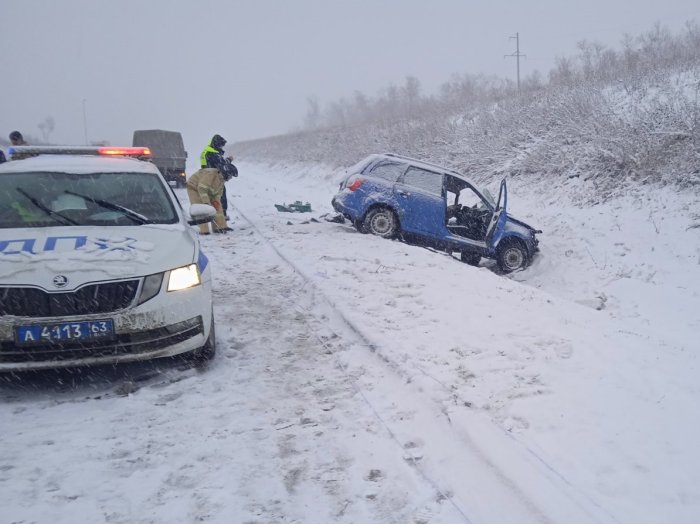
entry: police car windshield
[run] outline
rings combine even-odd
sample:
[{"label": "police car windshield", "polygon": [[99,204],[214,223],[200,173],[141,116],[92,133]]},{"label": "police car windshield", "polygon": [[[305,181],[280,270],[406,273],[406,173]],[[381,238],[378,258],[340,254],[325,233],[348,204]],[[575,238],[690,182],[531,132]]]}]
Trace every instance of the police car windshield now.
[{"label": "police car windshield", "polygon": [[146,173],[112,173],[82,174],[26,172],[3,174],[0,178],[0,228],[44,227],[53,226],[114,226],[175,223],[179,220],[167,188],[162,183],[156,174]]}]

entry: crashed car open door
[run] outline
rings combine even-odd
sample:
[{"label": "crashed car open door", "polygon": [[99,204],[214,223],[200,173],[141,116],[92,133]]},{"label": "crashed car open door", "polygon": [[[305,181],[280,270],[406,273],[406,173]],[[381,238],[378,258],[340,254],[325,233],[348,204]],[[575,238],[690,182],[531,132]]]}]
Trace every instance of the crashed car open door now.
[{"label": "crashed car open door", "polygon": [[490,250],[495,250],[504,234],[507,220],[506,205],[507,207],[507,192],[506,181],[504,177],[501,182],[500,186],[498,199],[491,218],[486,234],[485,241]]}]

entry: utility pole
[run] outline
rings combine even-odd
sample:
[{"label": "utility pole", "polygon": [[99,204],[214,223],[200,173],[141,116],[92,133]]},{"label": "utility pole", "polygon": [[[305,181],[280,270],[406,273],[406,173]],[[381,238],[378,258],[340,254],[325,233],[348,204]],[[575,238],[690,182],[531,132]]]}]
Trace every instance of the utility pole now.
[{"label": "utility pole", "polygon": [[517,31],[516,34],[517,35],[509,37],[509,39],[516,39],[516,52],[512,54],[508,55],[504,55],[504,58],[509,57],[516,57],[517,71],[517,84],[518,94],[520,94],[520,56],[525,57],[526,55],[520,53],[519,48],[519,34]]},{"label": "utility pole", "polygon": [[82,99],[83,119],[84,128],[85,142],[85,146],[89,145],[88,140],[87,124],[86,109],[86,99]]}]

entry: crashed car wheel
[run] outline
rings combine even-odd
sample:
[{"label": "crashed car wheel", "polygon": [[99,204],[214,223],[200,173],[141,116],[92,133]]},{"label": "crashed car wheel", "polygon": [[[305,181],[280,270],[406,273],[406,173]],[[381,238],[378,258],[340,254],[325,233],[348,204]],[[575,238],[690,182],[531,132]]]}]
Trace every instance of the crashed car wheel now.
[{"label": "crashed car wheel", "polygon": [[525,267],[528,262],[528,257],[527,252],[524,246],[520,241],[513,239],[506,239],[501,242],[497,251],[497,262],[499,267],[503,272],[508,273]]},{"label": "crashed car wheel", "polygon": [[399,228],[396,216],[389,208],[374,208],[368,213],[363,222],[363,228],[369,233],[385,238],[392,238],[396,236]]},{"label": "crashed car wheel", "polygon": [[478,266],[481,260],[481,256],[475,253],[468,252],[466,251],[462,251],[460,257],[462,262],[466,263],[473,266]]}]

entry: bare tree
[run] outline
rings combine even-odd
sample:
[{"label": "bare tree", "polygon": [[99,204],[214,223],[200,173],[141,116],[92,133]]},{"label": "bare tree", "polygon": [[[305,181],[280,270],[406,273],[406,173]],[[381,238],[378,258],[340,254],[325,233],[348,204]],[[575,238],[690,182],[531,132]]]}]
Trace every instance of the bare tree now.
[{"label": "bare tree", "polygon": [[315,95],[307,97],[307,111],[304,120],[304,128],[312,130],[318,128],[321,122],[321,114],[320,105],[317,97]]},{"label": "bare tree", "polygon": [[332,103],[328,106],[327,115],[329,125],[344,127],[347,123],[348,114],[350,113],[348,100],[344,97],[339,100]]},{"label": "bare tree", "polygon": [[54,131],[55,126],[55,122],[53,116],[47,116],[43,121],[38,124],[38,126],[42,134],[43,141],[48,144],[51,133]]},{"label": "bare tree", "polygon": [[371,117],[370,101],[366,95],[360,91],[355,90],[353,97],[353,104],[352,113],[350,116],[350,120],[357,123],[365,123],[369,121]]},{"label": "bare tree", "polygon": [[397,120],[400,109],[400,100],[399,89],[393,84],[387,88],[379,99],[377,103],[379,119],[385,124],[388,124]]},{"label": "bare tree", "polygon": [[570,58],[562,57],[556,57],[556,67],[550,71],[549,76],[550,83],[557,85],[572,85],[576,76],[574,63]]},{"label": "bare tree", "polygon": [[412,118],[416,116],[418,103],[419,102],[421,89],[420,82],[416,77],[411,76],[407,76],[401,91],[406,101],[406,115],[408,118]]}]

